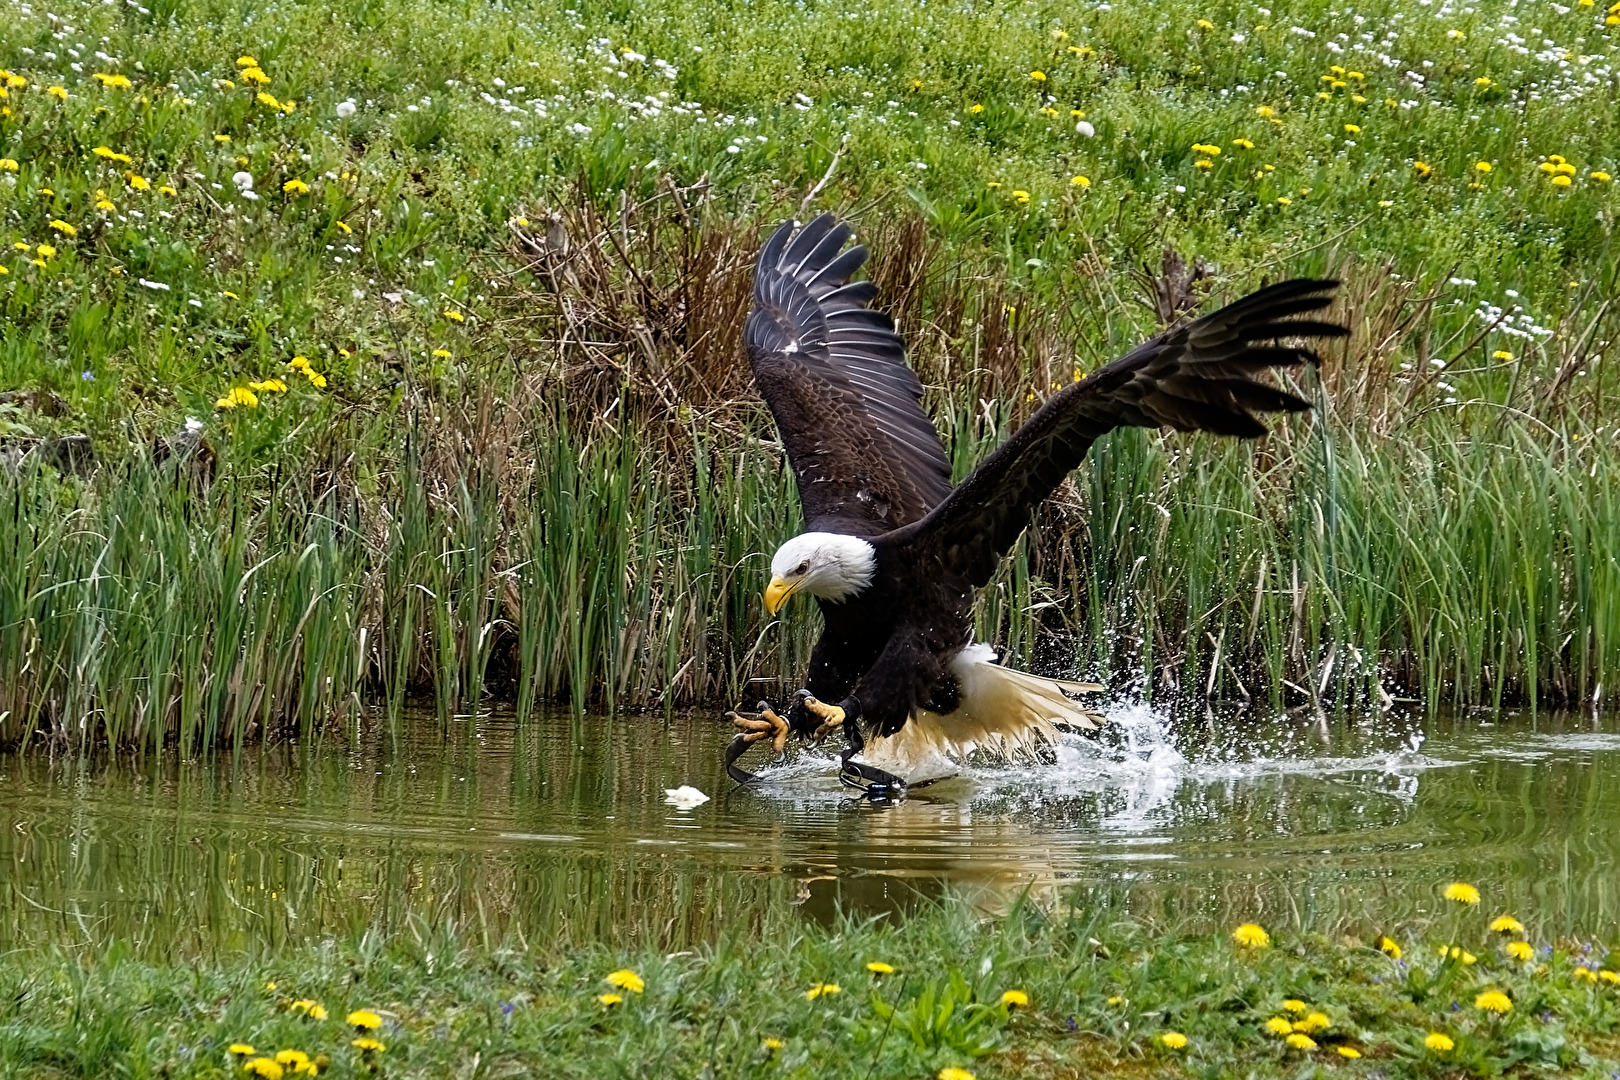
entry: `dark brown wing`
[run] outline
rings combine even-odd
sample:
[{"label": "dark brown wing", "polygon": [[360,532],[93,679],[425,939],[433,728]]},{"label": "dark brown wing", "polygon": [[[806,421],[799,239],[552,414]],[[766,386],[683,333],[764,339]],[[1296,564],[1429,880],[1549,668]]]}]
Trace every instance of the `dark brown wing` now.
[{"label": "dark brown wing", "polygon": [[903,345],[887,315],[867,307],[877,290],[870,282],[848,283],[867,256],[863,246],[842,251],[853,230],[824,213],[795,233],[794,221],[778,227],[762,249],[755,273],[754,304],[743,335],[757,385],[775,419],[797,480],[808,529],[874,536],[919,520],[950,492],[950,466],[933,425],[920,407],[922,387],[906,361]]},{"label": "dark brown wing", "polygon": [[940,560],[942,570],[978,587],[987,583],[1042,501],[1049,497],[1099,436],[1121,426],[1166,427],[1253,438],[1268,430],[1254,413],[1308,410],[1306,401],[1254,378],[1263,370],[1317,359],[1313,350],[1278,343],[1280,339],[1342,337],[1348,332],[1339,324],[1289,318],[1327,307],[1337,282],[1300,279],[1269,286],[1189,324],[1169,330],[1083,380],[1057,393],[922,521],[885,539]]}]

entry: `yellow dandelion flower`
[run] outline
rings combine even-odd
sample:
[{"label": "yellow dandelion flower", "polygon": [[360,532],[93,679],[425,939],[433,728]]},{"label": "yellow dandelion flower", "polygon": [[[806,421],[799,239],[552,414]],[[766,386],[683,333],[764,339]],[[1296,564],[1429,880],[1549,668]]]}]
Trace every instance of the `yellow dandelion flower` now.
[{"label": "yellow dandelion flower", "polygon": [[1296,1014],[1306,1013],[1308,1007],[1305,1002],[1295,999],[1287,999],[1282,1002],[1281,1006],[1285,1011]]},{"label": "yellow dandelion flower", "polygon": [[127,155],[116,152],[103,145],[93,148],[91,153],[106,160],[127,164],[131,163],[132,159]]},{"label": "yellow dandelion flower", "polygon": [[230,135],[222,133],[218,133],[213,136],[214,142],[221,144],[228,144],[232,141]]},{"label": "yellow dandelion flower", "polygon": [[258,67],[258,62],[252,55],[244,55],[237,58],[236,63],[239,67]]},{"label": "yellow dandelion flower", "polygon": [[1344,129],[1347,133],[1354,134],[1359,134],[1362,130],[1358,125],[1352,124],[1345,124]]},{"label": "yellow dandelion flower", "polygon": [[1507,1014],[1513,1007],[1513,1003],[1507,995],[1499,991],[1492,990],[1479,994],[1475,999],[1475,1007],[1480,1010],[1501,1014]]},{"label": "yellow dandelion flower", "polygon": [[272,80],[258,66],[251,66],[243,69],[240,74],[244,82],[261,86],[268,85]]},{"label": "yellow dandelion flower", "polygon": [[1365,81],[1365,75],[1361,72],[1353,70],[1345,73],[1345,78],[1361,81]]},{"label": "yellow dandelion flower", "polygon": [[1589,173],[1589,178],[1594,181],[1600,183],[1606,183],[1611,181],[1612,177],[1608,172],[1597,170]]},{"label": "yellow dandelion flower", "polygon": [[953,1066],[942,1068],[936,1075],[936,1080],[975,1080],[974,1074],[965,1069]]},{"label": "yellow dandelion flower", "polygon": [[818,983],[805,992],[806,1000],[815,1000],[820,997],[841,994],[841,988],[838,984],[828,983]]},{"label": "yellow dandelion flower", "polygon": [[259,91],[256,95],[256,100],[261,104],[279,111],[284,107],[274,96],[265,91]]},{"label": "yellow dandelion flower", "polygon": [[77,235],[77,229],[73,225],[61,220],[57,219],[49,222],[48,227],[59,232],[70,238]]},{"label": "yellow dandelion flower", "polygon": [[1089,178],[1083,175],[1076,175],[1071,178],[1070,185],[1082,188],[1087,188],[1092,185]]},{"label": "yellow dandelion flower", "polygon": [[1267,1021],[1265,1027],[1268,1032],[1281,1036],[1286,1036],[1292,1033],[1293,1025],[1289,1020],[1283,1017],[1274,1017]]},{"label": "yellow dandelion flower", "polygon": [[1554,154],[1548,157],[1548,162],[1557,165],[1563,164],[1567,161],[1562,155]]},{"label": "yellow dandelion flower", "polygon": [[1256,115],[1262,118],[1270,119],[1276,116],[1275,110],[1271,107],[1266,105],[1261,105],[1256,108]]},{"label": "yellow dandelion flower", "polygon": [[1279,197],[1276,201],[1278,204],[1286,206],[1291,204],[1291,199],[1287,197]]},{"label": "yellow dandelion flower", "polygon": [[1255,144],[1250,140],[1246,138],[1239,138],[1232,141],[1232,145],[1236,146],[1241,149],[1249,150],[1254,148]]},{"label": "yellow dandelion flower", "polygon": [[1492,80],[1487,76],[1481,76],[1475,79],[1475,86],[1482,88],[1486,88],[1492,85]]},{"label": "yellow dandelion flower", "polygon": [[1246,948],[1264,948],[1270,945],[1270,935],[1258,924],[1251,922],[1238,926],[1232,933],[1233,940],[1239,945]]},{"label": "yellow dandelion flower", "polygon": [[357,1010],[351,1012],[346,1018],[347,1024],[361,1030],[373,1031],[381,1027],[382,1020],[379,1014],[371,1010]]},{"label": "yellow dandelion flower", "polygon": [[1462,31],[1457,29],[1452,29],[1447,32],[1447,37],[1453,40],[1463,40],[1466,38],[1466,34]]},{"label": "yellow dandelion flower", "polygon": [[128,78],[120,74],[94,73],[92,78],[106,88],[128,89],[133,86]]},{"label": "yellow dandelion flower", "polygon": [[1202,170],[1208,170],[1213,168],[1213,162],[1208,159],[1200,159],[1194,162],[1195,167]]},{"label": "yellow dandelion flower", "polygon": [[1448,1036],[1442,1033],[1431,1032],[1424,1039],[1425,1046],[1430,1050],[1437,1053],[1443,1053],[1451,1051],[1455,1046],[1454,1041]]},{"label": "yellow dandelion flower", "polygon": [[275,1061],[267,1057],[256,1057],[244,1063],[243,1068],[245,1072],[258,1077],[262,1080],[282,1080],[284,1073],[283,1067]]},{"label": "yellow dandelion flower", "polygon": [[1413,166],[1415,171],[1420,179],[1425,179],[1429,177],[1433,171],[1431,166],[1421,160],[1413,162]]},{"label": "yellow dandelion flower", "polygon": [[370,1037],[358,1037],[350,1043],[363,1054],[384,1052],[386,1048],[382,1042]]},{"label": "yellow dandelion flower", "polygon": [[1571,177],[1561,174],[1555,176],[1550,180],[1553,186],[1562,188],[1571,186],[1572,182]]},{"label": "yellow dandelion flower", "polygon": [[346,234],[352,235],[353,229],[342,221],[334,222],[338,228]]},{"label": "yellow dandelion flower", "polygon": [[[300,999],[292,1002],[288,1007],[290,1011],[301,1012],[305,1012],[316,1003],[311,999]],[[255,383],[250,383],[251,388],[257,390],[264,388],[263,384]]]},{"label": "yellow dandelion flower", "polygon": [[978,114],[983,112],[986,107],[982,104],[976,103],[968,107],[967,111],[971,114]]},{"label": "yellow dandelion flower", "polygon": [[1502,915],[1493,920],[1488,926],[1492,932],[1522,934],[1526,928],[1515,918],[1508,915]]},{"label": "yellow dandelion flower", "polygon": [[171,196],[177,195],[176,189],[168,185],[163,185],[159,187],[160,193]]},{"label": "yellow dandelion flower", "polygon": [[113,212],[117,209],[114,204],[105,198],[101,198],[94,204],[96,209],[106,212]]},{"label": "yellow dandelion flower", "polygon": [[[447,359],[452,357],[452,353],[448,350],[442,349],[436,349],[432,355],[438,358]],[[867,966],[872,969],[872,964]]]},{"label": "yellow dandelion flower", "polygon": [[610,1007],[623,1003],[623,996],[613,993],[604,993],[597,996],[597,1001],[604,1006]]},{"label": "yellow dandelion flower", "polygon": [[609,974],[605,979],[608,984],[616,988],[639,994],[643,992],[645,988],[644,980],[634,971],[627,969],[620,969]]},{"label": "yellow dandelion flower", "polygon": [[1620,984],[1620,973],[1609,970],[1602,970],[1598,972],[1598,977],[1603,981],[1611,985],[1615,985]]},{"label": "yellow dandelion flower", "polygon": [[1215,28],[1212,21],[1205,19],[1199,19],[1196,24],[1199,29],[1208,31]]},{"label": "yellow dandelion flower", "polygon": [[868,962],[865,966],[867,970],[875,974],[887,974],[892,973],[896,970],[892,965],[879,961]]},{"label": "yellow dandelion flower", "polygon": [[1563,175],[1572,176],[1577,172],[1576,168],[1573,164],[1566,162],[1560,162],[1556,167],[1556,172]]},{"label": "yellow dandelion flower", "polygon": [[1480,903],[1480,893],[1474,886],[1459,882],[1450,884],[1444,889],[1444,897],[1452,901],[1470,905],[1474,905]]},{"label": "yellow dandelion flower", "polygon": [[1314,1033],[1325,1030],[1331,1026],[1331,1022],[1327,1015],[1321,1012],[1312,1012],[1303,1019],[1293,1024],[1294,1030],[1309,1033]]},{"label": "yellow dandelion flower", "polygon": [[0,158],[0,171],[15,172],[19,171],[19,164],[15,159],[5,158]]},{"label": "yellow dandelion flower", "polygon": [[[286,392],[287,388],[284,382],[276,377],[266,380],[249,383],[249,388],[255,391],[266,392]],[[317,1019],[325,1018],[325,1010],[313,1001],[294,1002],[293,1009],[306,1012]],[[315,1016],[316,1009],[320,1010],[321,1016]]]},{"label": "yellow dandelion flower", "polygon": [[1076,108],[1070,110],[1070,117],[1076,119],[1083,119],[1086,114],[1083,110]]},{"label": "yellow dandelion flower", "polygon": [[1335,1048],[1337,1053],[1341,1056],[1348,1059],[1356,1059],[1362,1057],[1361,1051],[1349,1046],[1341,1045]]},{"label": "yellow dandelion flower", "polygon": [[1000,1000],[1001,1004],[1011,1008],[1027,1007],[1029,1003],[1028,994],[1021,990],[1008,990],[1001,995]]},{"label": "yellow dandelion flower", "polygon": [[1585,981],[1589,983],[1595,983],[1597,979],[1595,974],[1584,966],[1578,966],[1572,973],[1574,978],[1578,981]]},{"label": "yellow dandelion flower", "polygon": [[130,173],[127,178],[129,185],[132,189],[144,191],[149,190],[151,186],[150,181],[143,177],[136,174]]},{"label": "yellow dandelion flower", "polygon": [[1159,1042],[1166,1048],[1172,1050],[1179,1050],[1184,1048],[1189,1044],[1186,1036],[1178,1032],[1170,1031],[1159,1036]]},{"label": "yellow dandelion flower", "polygon": [[223,291],[222,296],[232,299],[241,299],[238,295],[230,291]]},{"label": "yellow dandelion flower", "polygon": [[1505,947],[1506,953],[1514,959],[1522,962],[1533,959],[1535,948],[1525,941],[1515,941],[1508,943]]},{"label": "yellow dandelion flower", "polygon": [[285,1049],[276,1053],[275,1058],[276,1062],[284,1066],[299,1066],[309,1061],[308,1055],[301,1051],[294,1049]]},{"label": "yellow dandelion flower", "polygon": [[1037,70],[1029,72],[1029,78],[1034,81],[1043,83],[1048,80],[1046,75],[1043,71]]},{"label": "yellow dandelion flower", "polygon": [[1475,171],[1482,173],[1489,173],[1493,170],[1492,162],[1481,160],[1476,162],[1475,167]]},{"label": "yellow dandelion flower", "polygon": [[1369,100],[1365,96],[1358,94],[1353,94],[1351,97],[1352,102],[1359,105],[1364,104]]},{"label": "yellow dandelion flower", "polygon": [[448,309],[443,313],[445,318],[449,319],[458,323],[465,322],[465,316],[459,311],[452,309]]},{"label": "yellow dandelion flower", "polygon": [[56,248],[52,245],[43,243],[36,246],[35,250],[38,256],[44,259],[48,259],[52,258],[58,253]]},{"label": "yellow dandelion flower", "polygon": [[1027,205],[1030,201],[1031,197],[1029,192],[1015,189],[1010,193],[1014,200],[1023,205]]},{"label": "yellow dandelion flower", "polygon": [[[306,1014],[312,1019],[318,1021],[327,1019],[328,1011],[320,1004],[312,1004]],[[285,392],[286,386],[278,379],[270,379],[266,388],[280,392]]]},{"label": "yellow dandelion flower", "polygon": [[1299,1033],[1294,1033],[1287,1036],[1285,1042],[1292,1048],[1303,1051],[1309,1051],[1317,1049],[1317,1043],[1307,1035]]},{"label": "yellow dandelion flower", "polygon": [[216,408],[231,409],[240,405],[250,408],[256,407],[258,403],[258,398],[252,391],[244,387],[235,387],[225,396],[215,401]]},{"label": "yellow dandelion flower", "polygon": [[63,86],[57,85],[53,85],[46,90],[47,94],[60,101],[65,100],[70,96]]},{"label": "yellow dandelion flower", "polygon": [[228,1052],[234,1055],[241,1056],[256,1055],[256,1050],[252,1045],[243,1043],[233,1043],[228,1048]]},{"label": "yellow dandelion flower", "polygon": [[781,1050],[784,1044],[781,1039],[773,1037],[767,1037],[762,1042],[762,1046],[769,1054]]},{"label": "yellow dandelion flower", "polygon": [[299,195],[306,194],[310,190],[308,185],[302,179],[294,178],[287,181],[283,184],[283,191],[288,194]]}]

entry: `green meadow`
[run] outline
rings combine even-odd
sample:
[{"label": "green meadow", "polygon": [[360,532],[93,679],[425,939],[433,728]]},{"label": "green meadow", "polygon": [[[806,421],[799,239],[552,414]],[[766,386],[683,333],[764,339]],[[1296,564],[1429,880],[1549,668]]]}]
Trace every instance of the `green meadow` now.
[{"label": "green meadow", "polygon": [[1620,677],[1620,517],[1611,368],[1616,332],[1617,14],[1593,3],[1246,4],[580,3],[571,6],[454,3],[6,0],[0,27],[0,459],[0,743],[223,746],[431,700],[447,715],[489,698],[654,710],[791,694],[814,630],[807,616],[768,624],[757,600],[770,550],[799,527],[792,482],[736,340],[762,229],[825,207],[853,218],[962,472],[1050,392],[1186,313],[1287,275],[1336,275],[1352,337],[1294,378],[1318,408],[1255,445],[1129,431],[1108,439],[1045,512],[981,603],[982,632],[1019,662],[1163,699],[1227,698],[1328,707],[1609,703]]},{"label": "green meadow", "polygon": [[777,918],[768,931],[668,955],[650,947],[563,946],[546,939],[490,938],[474,925],[416,925],[390,938],[369,934],[227,958],[151,959],[112,945],[0,960],[0,1075],[39,1077],[434,1076],[935,1077],[942,1079],[1094,1076],[1609,1076],[1617,1065],[1620,989],[1601,946],[1576,941],[1544,942],[1512,916],[1489,917],[1476,889],[1459,883],[1432,920],[1421,937],[1368,925],[1281,934],[1247,923],[1220,934],[1191,934],[1135,923],[1103,902],[1070,911],[1024,907],[986,924],[957,903],[916,914],[902,925],[850,919],[825,927]]}]

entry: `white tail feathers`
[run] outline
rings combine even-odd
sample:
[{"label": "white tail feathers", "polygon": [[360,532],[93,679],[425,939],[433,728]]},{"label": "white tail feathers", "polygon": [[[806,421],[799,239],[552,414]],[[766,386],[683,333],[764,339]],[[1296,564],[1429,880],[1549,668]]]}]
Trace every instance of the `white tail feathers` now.
[{"label": "white tail feathers", "polygon": [[955,772],[956,764],[976,750],[1011,758],[1056,742],[1059,730],[1097,731],[1105,719],[1065,695],[1102,691],[1098,684],[1048,679],[996,665],[994,649],[977,643],[963,650],[950,664],[959,688],[959,703],[951,713],[941,714],[918,708],[896,734],[870,740],[859,759],[914,783]]}]

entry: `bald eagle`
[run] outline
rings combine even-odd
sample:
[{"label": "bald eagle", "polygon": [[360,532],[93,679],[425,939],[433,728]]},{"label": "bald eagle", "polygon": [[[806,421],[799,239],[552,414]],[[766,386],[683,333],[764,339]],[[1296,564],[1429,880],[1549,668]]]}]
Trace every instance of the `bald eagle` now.
[{"label": "bald eagle", "polygon": [[845,249],[853,230],[825,213],[801,228],[791,220],[774,231],[760,253],[744,340],[757,387],[773,415],[797,482],[807,529],[775,552],[763,605],[773,617],[791,597],[804,592],[818,598],[825,623],[804,683],[786,717],[765,700],[753,712],[729,714],[741,730],[726,751],[726,770],[741,784],[758,778],[734,764],[749,744],[770,739],[779,755],[790,733],[819,740],[841,729],[849,744],[841,759],[841,778],[875,796],[899,797],[934,762],[985,747],[1004,750],[1050,742],[1059,728],[1095,729],[1098,719],[1068,696],[1098,686],[1038,678],[996,664],[993,650],[972,640],[971,604],[1038,509],[1101,436],[1121,426],[1160,427],[1252,438],[1268,430],[1254,413],[1305,411],[1307,401],[1254,378],[1267,369],[1317,361],[1314,351],[1288,341],[1344,336],[1342,325],[1297,317],[1327,308],[1337,281],[1297,279],[1268,286],[1198,320],[1172,328],[1057,393],[955,487],[940,437],[919,403],[923,392],[890,317],[870,307],[877,290],[870,281],[850,281],[868,254],[862,246]]}]

